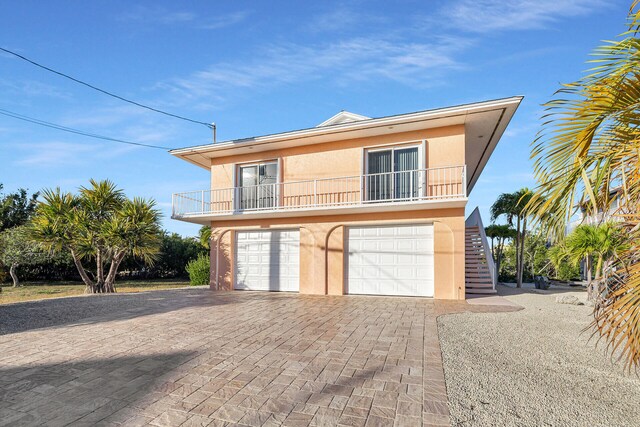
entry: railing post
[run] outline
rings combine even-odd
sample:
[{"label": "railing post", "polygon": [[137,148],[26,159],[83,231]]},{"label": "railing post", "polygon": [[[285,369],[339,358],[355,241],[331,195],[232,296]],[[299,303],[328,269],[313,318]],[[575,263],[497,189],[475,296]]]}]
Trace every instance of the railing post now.
[{"label": "railing post", "polygon": [[237,198],[238,192],[238,187],[233,187],[231,193],[231,199],[232,209],[233,211],[237,211],[239,209],[238,196]]},{"label": "railing post", "polygon": [[463,165],[462,168],[462,181],[463,197],[467,197],[467,189],[466,170],[466,165]]},{"label": "railing post", "polygon": [[204,190],[202,190],[201,193],[201,213],[204,213],[205,211],[204,207],[205,203],[204,198]]},{"label": "railing post", "polygon": [[316,207],[318,206],[318,202],[317,185],[317,180],[314,180],[314,206]]},{"label": "railing post", "polygon": [[364,200],[364,179],[365,179],[364,175],[361,174],[360,177],[360,204],[363,204]]},{"label": "railing post", "polygon": [[413,183],[413,172],[409,172],[410,176],[410,197],[412,201],[414,197],[413,194],[414,194],[413,189],[414,184]]}]

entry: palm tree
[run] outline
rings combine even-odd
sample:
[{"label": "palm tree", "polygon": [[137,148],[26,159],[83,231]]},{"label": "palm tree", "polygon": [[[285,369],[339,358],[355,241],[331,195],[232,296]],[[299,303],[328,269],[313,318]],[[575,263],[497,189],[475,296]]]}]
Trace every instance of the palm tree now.
[{"label": "palm tree", "polygon": [[584,260],[584,267],[589,295],[591,298],[592,276],[592,259],[598,248],[598,240],[596,227],[589,225],[580,225],[574,229],[570,235],[566,237],[565,245],[568,251],[569,256],[574,264]]},{"label": "palm tree", "polygon": [[565,241],[562,241],[553,246],[548,250],[547,255],[548,258],[555,271],[556,277],[558,277],[558,274],[562,267],[564,263],[570,263],[571,266],[575,265],[571,257],[571,254],[567,246]]},{"label": "palm tree", "polygon": [[493,222],[499,217],[504,215],[509,226],[513,227],[515,218],[515,237],[516,267],[516,280],[518,288],[522,287],[522,283],[524,268],[524,245],[526,236],[528,212],[524,209],[532,197],[531,193],[526,187],[513,193],[502,193],[490,208],[491,220]]},{"label": "palm tree", "polygon": [[[620,233],[618,228],[612,223],[605,223],[594,226],[592,225],[582,225],[577,227],[567,238],[565,244],[569,254],[575,264],[584,259],[587,284],[590,298],[595,296],[593,290],[592,270],[595,270],[595,275],[596,283],[599,283],[600,278],[605,274],[610,264],[626,246],[626,244]],[[594,268],[592,261],[593,257],[597,260]]]},{"label": "palm tree", "polygon": [[[496,264],[496,270],[499,277],[501,263],[504,252],[504,245],[506,240],[515,238],[515,230],[507,224],[491,224],[485,228],[485,233],[491,240],[491,249],[495,264]],[[494,245],[494,240],[497,240],[497,244]]]},{"label": "palm tree", "polygon": [[594,326],[609,344],[611,350],[621,350],[629,369],[640,365],[640,258],[640,157],[638,149],[640,145],[640,72],[640,40],[637,33],[640,28],[640,13],[637,0],[632,5],[629,13],[626,32],[622,34],[620,40],[608,42],[594,51],[596,65],[587,76],[558,90],[557,98],[547,103],[543,127],[533,144],[532,154],[538,186],[536,193],[527,208],[537,216],[546,216],[551,236],[557,240],[563,236],[566,224],[574,213],[576,205],[590,204],[592,212],[608,211],[611,205],[610,186],[621,187],[620,206],[616,212],[625,236],[629,243],[607,267],[599,284],[604,290],[597,300],[594,312]]},{"label": "palm tree", "polygon": [[[68,251],[86,287],[85,293],[115,292],[115,280],[118,268],[125,256],[129,255],[140,258],[149,263],[155,259],[160,247],[160,213],[155,207],[155,202],[136,198],[130,201],[112,182],[90,180],[90,187],[81,187],[79,196],[63,192],[59,189],[43,191],[43,201],[39,203],[30,226],[32,237],[51,252]],[[96,264],[95,272],[90,271],[83,266],[86,259],[94,259]],[[111,263],[106,278],[104,269],[106,263]]]},{"label": "palm tree", "polygon": [[210,226],[202,226],[199,231],[198,240],[199,240],[201,245],[206,248],[209,249],[210,245],[210,241],[212,236],[212,231]]},{"label": "palm tree", "polygon": [[107,247],[108,243],[102,230],[103,226],[111,221],[122,206],[125,200],[124,192],[118,189],[114,183],[108,180],[98,181],[91,179],[89,187],[80,187],[79,198],[82,210],[76,211],[76,220],[80,221],[83,225],[83,236],[87,250],[83,252],[87,255],[91,254],[96,258],[96,282],[95,286],[99,289],[105,288],[104,264],[107,253]]},{"label": "palm tree", "polygon": [[138,197],[131,200],[125,200],[110,220],[103,225],[102,234],[107,245],[111,261],[110,268],[104,283],[105,292],[115,292],[115,280],[118,268],[125,256],[129,255],[142,260],[147,264],[151,264],[159,257],[161,242],[161,233],[160,224],[161,214],[155,207],[155,202],[151,200],[145,200]]}]

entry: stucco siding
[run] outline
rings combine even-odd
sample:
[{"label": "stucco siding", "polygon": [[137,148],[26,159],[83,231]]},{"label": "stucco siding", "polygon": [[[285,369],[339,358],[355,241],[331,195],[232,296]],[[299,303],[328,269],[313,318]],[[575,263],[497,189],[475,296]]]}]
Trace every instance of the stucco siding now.
[{"label": "stucco siding", "polygon": [[[233,285],[232,269],[234,248],[230,230],[300,228],[300,293],[324,295],[341,295],[345,293],[344,269],[345,227],[352,225],[381,225],[427,223],[434,224],[434,277],[435,281],[434,297],[440,299],[464,299],[464,208],[359,214],[293,218],[276,218],[256,220],[228,221],[217,221],[213,224],[215,237],[223,233],[222,247],[227,251],[219,257],[224,262],[219,262],[218,287],[224,289],[232,289]],[[215,262],[212,262],[212,287],[215,288]],[[213,242],[212,247],[212,260],[215,260],[214,248],[218,246]]]},{"label": "stucco siding", "polygon": [[361,138],[308,146],[295,147],[284,150],[276,150],[216,158],[212,160],[211,173],[211,189],[235,187],[233,170],[234,165],[282,158],[281,182],[287,182],[360,175],[362,172],[363,148],[404,143],[420,144],[422,140],[426,140],[426,150],[421,161],[426,168],[445,166],[463,165],[465,157],[464,126],[459,125],[442,128],[365,138]]}]

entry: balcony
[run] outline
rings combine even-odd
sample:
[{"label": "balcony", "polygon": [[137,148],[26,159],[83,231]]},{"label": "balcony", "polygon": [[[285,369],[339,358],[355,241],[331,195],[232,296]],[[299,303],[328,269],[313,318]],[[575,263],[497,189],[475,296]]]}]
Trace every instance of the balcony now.
[{"label": "balcony", "polygon": [[246,187],[238,187],[177,193],[172,195],[172,218],[201,223],[211,220],[233,218],[246,215],[255,218],[277,215],[298,216],[332,213],[349,213],[388,210],[408,210],[423,209],[429,207],[458,207],[466,204],[466,165],[396,172],[383,173],[257,185]]}]

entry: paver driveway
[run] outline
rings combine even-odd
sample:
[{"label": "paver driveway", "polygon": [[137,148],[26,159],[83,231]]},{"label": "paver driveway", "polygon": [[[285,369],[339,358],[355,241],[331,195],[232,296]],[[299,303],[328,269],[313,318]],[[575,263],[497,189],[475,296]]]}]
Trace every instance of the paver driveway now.
[{"label": "paver driveway", "polygon": [[[344,297],[311,296],[279,293],[213,292],[203,288],[136,294],[62,299],[53,304],[61,314],[67,308],[81,311],[83,304],[92,304],[91,313],[103,313],[92,318],[76,319],[63,316],[64,324],[0,335],[0,425],[188,425],[275,425],[302,426],[311,425],[388,426],[449,425],[445,386],[435,320],[438,312],[461,310],[464,303],[444,303],[422,298]],[[36,322],[48,313],[50,301],[0,307],[0,312],[29,313]],[[118,302],[118,298],[129,298],[124,308]]]}]

